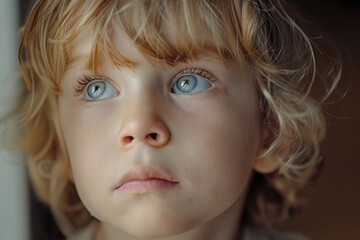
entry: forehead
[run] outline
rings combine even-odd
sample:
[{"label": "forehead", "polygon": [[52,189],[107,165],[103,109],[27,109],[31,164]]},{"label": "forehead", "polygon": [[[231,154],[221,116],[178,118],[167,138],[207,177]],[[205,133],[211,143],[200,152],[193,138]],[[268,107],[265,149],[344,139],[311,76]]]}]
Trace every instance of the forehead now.
[{"label": "forehead", "polygon": [[104,47],[104,46],[97,48],[102,43],[99,43],[99,39],[94,38],[95,32],[94,28],[92,26],[88,26],[75,38],[71,44],[68,52],[69,62],[66,69],[68,70],[75,67],[92,71],[95,73],[105,64],[112,64],[118,67],[128,67],[133,68],[137,66],[139,62],[150,62],[146,57],[144,51],[140,52],[141,47],[137,46],[131,38],[126,34],[122,28],[118,28],[113,30],[111,38],[111,46]]},{"label": "forehead", "polygon": [[[112,44],[111,49],[108,47],[96,49],[96,45],[100,45],[99,44],[94,37],[94,28],[89,26],[76,37],[70,46],[68,53],[69,62],[66,68],[68,70],[74,67],[83,69],[87,69],[97,74],[98,72],[104,64],[113,64],[114,66],[121,67],[135,68],[140,62],[147,62],[151,65],[165,67],[171,67],[180,63],[184,63],[205,58],[213,58],[214,56],[210,52],[205,49],[196,53],[179,52],[175,51],[168,57],[166,59],[155,52],[152,52],[144,46],[137,44],[125,33],[123,29],[119,28],[113,31],[112,39],[110,44]],[[100,53],[95,53],[98,50]]]},{"label": "forehead", "polygon": [[69,49],[68,53],[70,61],[71,62],[75,61],[73,60],[78,60],[87,56],[90,54],[92,47],[94,43],[93,34],[94,36],[94,31],[91,27],[87,26],[89,27],[84,28],[84,30],[80,32],[72,42]]}]

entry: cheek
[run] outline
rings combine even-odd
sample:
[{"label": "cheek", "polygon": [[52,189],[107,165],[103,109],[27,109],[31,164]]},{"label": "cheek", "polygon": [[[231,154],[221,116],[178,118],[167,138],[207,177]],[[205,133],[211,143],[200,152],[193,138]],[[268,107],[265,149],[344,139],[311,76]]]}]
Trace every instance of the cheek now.
[{"label": "cheek", "polygon": [[[103,174],[107,166],[107,161],[105,157],[107,153],[107,146],[109,146],[109,138],[105,136],[105,126],[110,126],[106,122],[105,116],[108,109],[98,108],[102,110],[96,113],[89,111],[85,111],[80,108],[74,103],[67,99],[63,99],[59,102],[60,110],[60,116],[61,126],[68,152],[72,169],[75,182],[80,195],[82,195],[82,191],[90,186],[93,186],[98,184],[110,175],[106,174]],[[99,122],[103,124],[98,124]]]},{"label": "cheek", "polygon": [[106,201],[105,197],[109,195],[111,185],[109,185],[113,180],[111,177],[115,168],[111,168],[111,166],[109,158],[113,159],[114,157],[118,159],[118,156],[111,156],[112,152],[108,151],[109,145],[109,139],[104,136],[103,125],[101,124],[94,125],[93,120],[88,121],[81,114],[73,113],[66,122],[65,139],[68,150],[74,180],[77,191],[82,202],[93,215],[101,216],[102,209]]},{"label": "cheek", "polygon": [[70,155],[76,156],[79,154],[94,155],[100,148],[94,148],[94,146],[102,146],[104,142],[109,140],[105,135],[109,130],[110,123],[109,120],[109,115],[113,110],[114,105],[107,105],[106,107],[98,106],[95,107],[86,105],[86,103],[80,103],[79,100],[74,99],[73,101],[67,99],[71,97],[63,98],[59,101],[60,111],[60,115],[61,125],[67,147]]},{"label": "cheek", "polygon": [[193,191],[207,191],[206,197],[216,198],[220,201],[228,201],[238,197],[245,188],[252,171],[253,163],[257,155],[260,141],[259,134],[260,129],[259,124],[258,112],[253,108],[251,104],[246,105],[236,104],[223,104],[220,102],[202,106],[198,110],[196,116],[192,117],[190,121],[186,121],[179,130],[181,137],[188,140],[182,148],[182,154],[186,155],[184,166],[188,166],[185,171],[190,182],[199,184],[193,187]]}]

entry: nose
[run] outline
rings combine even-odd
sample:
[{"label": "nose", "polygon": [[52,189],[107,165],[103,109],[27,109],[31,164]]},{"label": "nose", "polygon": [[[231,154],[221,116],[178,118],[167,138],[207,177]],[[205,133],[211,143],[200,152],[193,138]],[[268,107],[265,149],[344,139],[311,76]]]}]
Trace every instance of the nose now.
[{"label": "nose", "polygon": [[121,146],[128,149],[131,148],[137,144],[142,143],[157,148],[165,146],[170,140],[171,136],[170,131],[165,122],[161,118],[161,110],[153,105],[151,101],[146,101],[146,103],[143,101],[136,104],[131,104],[126,108],[130,109],[125,114],[120,130],[119,142]]}]

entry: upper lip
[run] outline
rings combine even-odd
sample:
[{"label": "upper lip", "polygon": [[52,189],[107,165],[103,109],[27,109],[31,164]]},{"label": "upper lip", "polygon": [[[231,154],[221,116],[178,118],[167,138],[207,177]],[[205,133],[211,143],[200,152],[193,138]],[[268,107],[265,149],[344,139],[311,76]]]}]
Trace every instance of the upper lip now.
[{"label": "upper lip", "polygon": [[131,168],[123,174],[119,181],[115,184],[114,189],[115,190],[119,188],[126,183],[131,181],[138,180],[159,179],[170,182],[174,183],[178,183],[178,181],[173,177],[165,170],[161,168],[150,166],[139,166]]}]

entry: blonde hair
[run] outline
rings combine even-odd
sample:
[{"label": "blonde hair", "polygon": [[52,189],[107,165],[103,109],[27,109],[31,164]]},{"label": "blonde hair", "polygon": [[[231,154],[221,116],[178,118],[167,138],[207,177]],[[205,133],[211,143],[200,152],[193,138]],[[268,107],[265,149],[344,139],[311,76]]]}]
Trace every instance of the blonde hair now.
[{"label": "blonde hair", "polygon": [[[143,55],[152,63],[170,65],[197,59],[204,51],[219,58],[226,64],[236,64],[241,70],[251,72],[258,90],[262,122],[272,133],[267,142],[268,149],[262,157],[277,153],[280,166],[276,172],[267,175],[255,174],[248,201],[247,214],[248,220],[267,227],[282,223],[289,217],[289,213],[299,204],[299,193],[315,175],[321,162],[320,145],[325,135],[325,124],[320,105],[335,86],[340,76],[339,66],[333,61],[322,75],[318,74],[317,59],[312,42],[288,14],[280,0],[184,0],[180,1],[164,0],[134,0],[102,1],[94,0],[74,1],[54,0],[50,1],[38,0],[33,7],[20,33],[19,61],[22,74],[28,90],[25,95],[27,99],[22,109],[23,117],[22,126],[25,132],[20,144],[27,154],[31,179],[39,198],[49,205],[61,230],[67,235],[90,222],[91,218],[76,194],[67,153],[61,135],[57,110],[57,97],[61,92],[60,83],[66,68],[70,64],[69,51],[72,42],[84,28],[91,25],[94,30],[94,43],[88,65],[95,70],[103,57],[108,56],[117,65],[132,67],[134,63],[116,51],[112,36],[116,27],[122,27]],[[317,100],[309,96],[313,88],[319,81],[326,83],[323,96]]]}]

